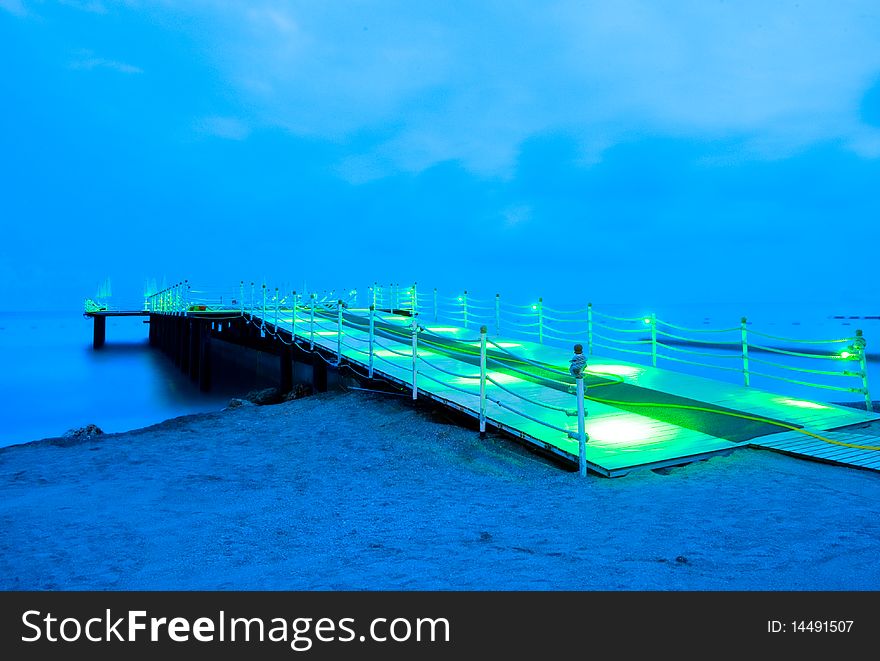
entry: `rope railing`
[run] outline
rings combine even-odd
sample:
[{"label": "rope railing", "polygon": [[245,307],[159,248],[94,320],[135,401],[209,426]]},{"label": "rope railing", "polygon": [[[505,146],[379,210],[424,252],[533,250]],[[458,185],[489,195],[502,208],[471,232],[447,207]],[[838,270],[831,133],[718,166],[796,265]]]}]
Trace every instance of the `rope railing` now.
[{"label": "rope railing", "polygon": [[[656,316],[619,316],[596,309],[592,304],[571,308],[546,305],[540,297],[536,303],[516,304],[498,294],[486,299],[466,290],[453,296],[413,285],[392,284],[384,287],[376,283],[364,290],[368,305],[403,315],[403,320],[382,319],[384,331],[373,332],[364,315],[350,313],[347,306],[358,300],[357,290],[351,290],[341,297],[330,291],[298,293],[289,287],[278,289],[251,281],[240,281],[239,287],[193,287],[185,280],[143,296],[143,309],[160,314],[236,313],[253,316],[262,332],[277,333],[279,328],[313,341],[315,332],[336,331],[340,348],[343,336],[338,329],[345,328],[372,336],[381,332],[390,332],[404,342],[410,335],[410,317],[419,316],[423,343],[429,346],[442,340],[447,351],[449,342],[477,342],[428,332],[423,324],[446,322],[455,327],[474,328],[484,323],[494,337],[521,337],[540,343],[562,344],[575,340],[586,340],[587,356],[598,351],[621,352],[638,360],[649,357],[652,367],[662,362],[741,374],[744,385],[750,386],[752,377],[782,379],[799,386],[826,387],[819,379],[846,377],[861,380],[861,387],[843,390],[862,393],[870,409],[864,339],[859,330],[853,338],[820,339],[810,340],[767,333],[752,328],[743,317],[740,327],[702,328],[674,323]],[[817,369],[759,358],[763,352],[794,360],[844,361],[843,369]],[[816,376],[816,382],[751,369],[750,360],[772,370]],[[403,357],[412,357],[386,345],[382,347]],[[342,321],[333,324],[342,300]],[[715,363],[726,363],[741,360],[740,368]],[[90,301],[86,304],[94,309],[103,304]],[[854,361],[860,366],[856,369],[848,368]],[[738,341],[729,336],[739,331]],[[755,342],[755,337],[773,342]],[[619,336],[642,335],[631,339]],[[804,349],[788,348],[788,343]],[[698,361],[685,356],[707,359]]]},{"label": "rope railing", "polygon": [[[657,328],[657,334],[691,343],[718,345],[740,346],[741,342],[728,341],[722,340],[706,340],[699,338],[691,338],[667,332]],[[735,330],[739,331],[742,329],[737,329]]]}]

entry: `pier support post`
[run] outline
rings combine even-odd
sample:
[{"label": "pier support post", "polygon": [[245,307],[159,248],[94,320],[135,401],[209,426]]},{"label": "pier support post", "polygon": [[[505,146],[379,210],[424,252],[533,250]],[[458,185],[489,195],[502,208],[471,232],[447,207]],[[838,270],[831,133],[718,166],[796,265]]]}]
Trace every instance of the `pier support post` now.
[{"label": "pier support post", "polygon": [[209,392],[211,385],[210,335],[210,331],[206,324],[200,324],[199,340],[199,368],[198,372],[199,376],[199,387],[202,392]]},{"label": "pier support post", "polygon": [[199,380],[199,371],[201,347],[201,332],[202,322],[198,320],[190,320],[189,354],[190,358],[188,375],[193,383]]},{"label": "pier support post", "polygon": [[182,316],[180,324],[181,327],[179,353],[180,353],[180,368],[183,373],[188,374],[191,353],[190,350],[190,344],[191,322],[187,316]]},{"label": "pier support post", "polygon": [[315,354],[312,354],[312,374],[313,388],[316,393],[326,392],[327,388],[327,365],[321,357]]},{"label": "pier support post", "polygon": [[293,389],[293,357],[291,348],[285,345],[280,349],[280,389],[281,393],[286,393]]},{"label": "pier support post", "polygon": [[105,343],[106,333],[106,316],[102,315],[93,315],[93,349],[99,349],[103,347]]}]

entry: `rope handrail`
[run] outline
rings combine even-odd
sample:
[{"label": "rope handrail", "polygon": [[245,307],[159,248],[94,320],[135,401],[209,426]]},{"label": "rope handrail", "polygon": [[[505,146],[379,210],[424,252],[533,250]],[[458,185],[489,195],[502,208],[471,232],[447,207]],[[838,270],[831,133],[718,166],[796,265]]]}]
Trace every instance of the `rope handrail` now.
[{"label": "rope handrail", "polygon": [[528,312],[523,312],[507,311],[501,310],[502,314],[505,314],[515,316],[519,318],[529,318],[534,319],[537,315],[537,310],[532,310]]},{"label": "rope handrail", "polygon": [[563,337],[555,335],[552,333],[547,332],[547,329],[545,329],[543,335],[545,339],[550,339],[561,342],[566,342],[570,343],[580,340],[578,339],[587,334],[583,332],[579,333],[561,331],[559,332],[571,336],[569,337]]},{"label": "rope handrail", "polygon": [[420,373],[420,377],[421,376],[440,384],[445,387],[473,396],[479,397],[479,392],[475,392],[466,389],[441,380],[430,375],[426,373]]},{"label": "rope handrail", "polygon": [[370,352],[360,347],[356,347],[352,345],[344,340],[340,342],[341,345],[349,348],[356,352],[364,354],[368,356]]},{"label": "rope handrail", "polygon": [[475,338],[465,338],[451,337],[439,334],[432,331],[427,328],[422,327],[420,330],[420,334],[428,335],[448,341],[452,341],[467,344],[479,343],[481,340],[479,337]]},{"label": "rope handrail", "polygon": [[568,415],[572,415],[572,409],[556,406],[532,399],[509,389],[488,375],[486,380],[509,394],[532,404],[552,410],[562,412]]},{"label": "rope handrail", "polygon": [[588,322],[586,318],[579,318],[565,319],[559,318],[546,314],[543,314],[543,318],[545,321],[549,320],[554,321],[560,323],[577,323],[581,324],[586,325]]},{"label": "rope handrail", "polygon": [[479,374],[475,375],[461,374],[450,371],[437,365],[423,357],[419,352],[417,355],[419,359],[431,368],[454,377],[472,380],[478,380],[482,377]]},{"label": "rope handrail", "polygon": [[563,375],[569,377],[571,376],[569,372],[560,370],[554,367],[545,365],[521,356],[515,354],[491,340],[487,340],[487,344],[489,344],[515,359],[526,363],[547,371]]},{"label": "rope handrail", "polygon": [[698,355],[708,357],[729,359],[730,358],[741,360],[742,358],[741,354],[731,353],[726,354],[698,351],[682,347],[678,347],[671,345],[658,342],[656,346],[676,352],[688,353],[694,355]]},{"label": "rope handrail", "polygon": [[[487,358],[487,362],[496,363],[501,368],[515,372],[534,379],[537,376],[532,372],[515,367],[514,367],[494,357],[488,356]],[[551,381],[558,384],[569,386],[572,384],[568,381],[564,381],[544,376],[539,377],[546,381]],[[552,372],[555,370],[549,370]]]},{"label": "rope handrail", "polygon": [[544,303],[543,308],[544,311],[551,311],[560,314],[581,314],[586,315],[588,311],[587,307],[568,310],[554,308],[545,304]]},{"label": "rope handrail", "polygon": [[[741,330],[741,326],[720,329],[710,328],[696,328],[677,325],[657,318],[656,320],[657,324],[661,324],[668,327],[687,332],[708,333],[721,333],[738,332]],[[658,332],[661,332],[658,328]]]},{"label": "rope handrail", "polygon": [[767,334],[759,331],[753,330],[750,327],[747,331],[748,333],[771,339],[790,342],[806,344],[832,344],[849,343],[853,342],[853,338],[846,338],[826,340],[804,340]]},{"label": "rope handrail", "polygon": [[505,306],[512,308],[523,309],[532,309],[534,304],[516,304],[507,302],[504,298],[500,299],[500,304],[502,307]]},{"label": "rope handrail", "polygon": [[[391,360],[381,355],[374,353],[374,357],[387,363],[398,369],[402,369],[406,371],[408,369],[407,366],[398,364]],[[406,357],[411,358],[411,355]]]},{"label": "rope handrail", "polygon": [[749,373],[753,376],[757,376],[785,381],[794,384],[831,390],[842,392],[863,393],[862,389],[851,388],[806,382],[785,377],[778,375],[774,375],[752,371]]},{"label": "rope handrail", "polygon": [[768,361],[755,357],[749,359],[753,362],[771,366],[786,370],[807,373],[831,376],[850,377],[861,376],[861,373],[854,373],[846,371],[841,372],[837,371],[819,370],[789,366],[773,361]]},{"label": "rope handrail", "polygon": [[752,349],[756,349],[773,353],[809,358],[833,360],[838,358],[833,354],[815,354],[811,353],[795,352],[778,348],[754,344],[748,345]]},{"label": "rope handrail", "polygon": [[608,337],[598,333],[594,332],[593,337],[599,338],[610,342],[614,342],[622,344],[651,344],[651,339],[630,340],[626,340],[615,338]]},{"label": "rope handrail", "polygon": [[714,365],[689,360],[672,356],[663,356],[663,360],[669,360],[681,363],[704,367],[706,368],[722,370],[742,373],[742,368],[740,367],[736,368],[724,366]]},{"label": "rope handrail", "polygon": [[593,322],[594,326],[620,333],[645,333],[645,327],[643,327],[628,329],[610,326],[601,322]]},{"label": "rope handrail", "polygon": [[702,344],[720,345],[741,347],[743,342],[711,340],[704,340],[696,338],[690,338],[667,332],[657,328],[657,334],[691,343]]},{"label": "rope handrail", "polygon": [[544,426],[561,432],[570,437],[571,433],[569,430],[551,424],[531,416],[510,406],[505,404],[498,400],[488,397],[486,399],[503,408],[523,417]]},{"label": "rope handrail", "polygon": [[512,326],[522,328],[528,328],[537,327],[540,325],[539,322],[527,323],[514,322],[507,319],[504,323],[505,326]]},{"label": "rope handrail", "polygon": [[604,313],[593,309],[593,315],[618,321],[643,321],[644,317],[643,316],[631,317],[620,317]]},{"label": "rope handrail", "polygon": [[477,304],[473,304],[469,299],[468,304],[468,310],[469,312],[473,309],[489,311],[494,313],[495,309],[494,305],[488,306]]},{"label": "rope handrail", "polygon": [[615,347],[607,345],[594,341],[593,344],[594,347],[604,348],[610,350],[618,351],[627,353],[650,356],[652,352],[640,350],[628,349],[620,347]]},{"label": "rope handrail", "polygon": [[379,342],[374,337],[374,344],[382,349],[390,352],[397,355],[408,358],[412,358],[412,352],[408,353],[404,353],[391,348]]}]

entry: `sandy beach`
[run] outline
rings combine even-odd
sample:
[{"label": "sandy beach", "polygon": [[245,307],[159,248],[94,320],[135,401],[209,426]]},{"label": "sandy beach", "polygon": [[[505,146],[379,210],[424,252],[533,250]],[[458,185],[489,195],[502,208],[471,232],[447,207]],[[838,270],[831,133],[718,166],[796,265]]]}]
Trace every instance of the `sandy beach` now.
[{"label": "sandy beach", "polygon": [[880,475],[751,449],[677,468],[633,473],[622,478],[579,477],[497,435],[485,438],[434,411],[393,396],[351,391],[326,393],[271,406],[251,406],[181,417],[142,430],[98,436],[81,442],[53,439],[0,449],[0,587],[7,590],[871,590],[880,589],[880,521],[875,514],[880,495]]}]

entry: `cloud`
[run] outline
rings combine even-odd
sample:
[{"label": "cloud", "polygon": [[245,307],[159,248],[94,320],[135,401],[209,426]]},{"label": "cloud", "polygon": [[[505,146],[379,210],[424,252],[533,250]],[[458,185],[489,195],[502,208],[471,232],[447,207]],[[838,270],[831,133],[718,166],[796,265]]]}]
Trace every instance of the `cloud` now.
[{"label": "cloud", "polygon": [[73,61],[69,64],[71,69],[80,70],[107,69],[125,74],[139,74],[143,73],[143,69],[124,62],[86,55],[85,57]]},{"label": "cloud", "polygon": [[0,0],[0,8],[17,16],[22,17],[27,15],[27,11],[22,1],[20,0]]},{"label": "cloud", "polygon": [[81,11],[98,14],[107,14],[107,8],[104,3],[98,0],[59,0],[60,4],[72,7]]},{"label": "cloud", "polygon": [[239,141],[247,138],[250,134],[251,130],[246,124],[239,120],[231,117],[212,116],[202,119],[199,123],[198,128],[203,132],[215,136],[227,139]]},{"label": "cloud", "polygon": [[523,142],[538,134],[564,131],[578,139],[584,163],[597,163],[607,148],[641,134],[737,142],[748,158],[782,158],[818,143],[837,140],[859,154],[875,153],[859,113],[859,101],[880,70],[880,44],[875,35],[880,13],[874,0],[858,0],[845,4],[748,0],[731,3],[691,0],[674,3],[622,0],[613,3],[566,0],[536,4],[528,2],[434,3],[366,2],[342,5],[299,0],[252,2],[165,4],[163,11],[189,13],[201,28],[194,36],[226,83],[236,91],[246,121],[281,128],[299,136],[366,145],[338,170],[353,179],[370,179],[385,171],[418,172],[444,161],[456,160],[478,176],[510,177]]}]

